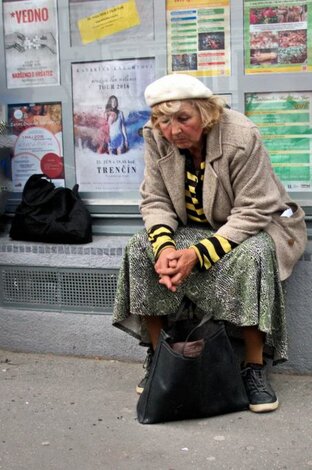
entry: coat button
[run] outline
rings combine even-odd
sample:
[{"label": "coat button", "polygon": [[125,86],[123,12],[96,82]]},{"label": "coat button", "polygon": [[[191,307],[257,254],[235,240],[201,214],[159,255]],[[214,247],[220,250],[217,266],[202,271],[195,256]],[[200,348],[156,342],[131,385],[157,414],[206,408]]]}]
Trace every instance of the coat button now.
[{"label": "coat button", "polygon": [[293,246],[295,242],[295,240],[293,239],[288,239],[288,244],[289,246]]}]

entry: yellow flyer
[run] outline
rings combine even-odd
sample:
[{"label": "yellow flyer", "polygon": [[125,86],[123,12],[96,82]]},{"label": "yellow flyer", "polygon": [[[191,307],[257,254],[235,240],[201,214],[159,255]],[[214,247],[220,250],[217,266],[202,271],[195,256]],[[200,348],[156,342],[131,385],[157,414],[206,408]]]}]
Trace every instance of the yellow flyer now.
[{"label": "yellow flyer", "polygon": [[99,12],[90,16],[83,18],[77,22],[83,44],[87,44],[132,27],[136,26],[140,24],[140,18],[136,6],[135,0],[129,0],[116,6]]}]

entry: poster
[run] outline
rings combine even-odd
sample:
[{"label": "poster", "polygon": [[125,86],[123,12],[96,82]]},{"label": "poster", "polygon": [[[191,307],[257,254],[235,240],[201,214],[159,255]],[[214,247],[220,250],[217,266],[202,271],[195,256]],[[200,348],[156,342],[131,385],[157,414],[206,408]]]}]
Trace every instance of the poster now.
[{"label": "poster", "polygon": [[56,0],[28,0],[12,1],[4,0],[3,4],[4,24],[4,39],[6,66],[7,88],[18,88],[40,86],[60,85],[58,38],[58,30],[57,19]]},{"label": "poster", "polygon": [[299,2],[292,0],[274,0],[270,1],[258,0],[244,0],[244,38],[245,60],[245,74],[289,72],[312,72],[312,0],[303,0]]},{"label": "poster", "polygon": [[14,150],[11,164],[12,170],[13,191],[17,192],[21,192],[27,179],[34,173],[45,173],[53,182],[57,186],[64,186],[64,164],[63,159],[61,103],[56,102],[54,103],[30,103],[14,105],[8,105],[8,124],[10,136]]},{"label": "poster", "polygon": [[302,192],[311,191],[312,187],[312,92],[291,92],[287,93],[254,93],[246,95],[245,112],[248,117],[257,124],[262,135],[266,147],[269,153],[274,170],[289,192],[296,191]]},{"label": "poster", "polygon": [[167,33],[168,55],[168,73],[175,72],[187,72],[197,76],[228,76],[231,74],[230,53],[230,0],[197,0],[190,2],[187,0],[167,0],[166,8],[167,10]]},{"label": "poster", "polygon": [[[153,0],[69,0],[70,12],[70,24],[71,46],[80,46],[96,40],[96,41],[107,44],[115,42],[129,41],[129,34],[132,42],[138,39],[150,40],[154,40],[154,13]],[[93,24],[91,29],[86,23]],[[130,9],[130,13],[125,10]],[[126,7],[121,10],[122,6]],[[116,31],[113,32],[114,27]]]},{"label": "poster", "polygon": [[142,128],[149,118],[150,110],[145,103],[144,94],[145,87],[155,79],[154,59],[134,59],[132,60],[119,60],[72,64],[74,117],[75,156],[77,181],[81,191],[104,192],[137,191],[143,178],[144,165]]}]

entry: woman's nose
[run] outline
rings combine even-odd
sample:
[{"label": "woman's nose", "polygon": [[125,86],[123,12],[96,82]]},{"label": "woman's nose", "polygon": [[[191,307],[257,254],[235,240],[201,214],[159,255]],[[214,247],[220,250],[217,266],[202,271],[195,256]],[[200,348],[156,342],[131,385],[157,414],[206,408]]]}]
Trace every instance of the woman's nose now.
[{"label": "woman's nose", "polygon": [[173,135],[179,134],[181,131],[181,130],[180,126],[178,122],[174,120],[172,120],[171,126],[171,130]]}]

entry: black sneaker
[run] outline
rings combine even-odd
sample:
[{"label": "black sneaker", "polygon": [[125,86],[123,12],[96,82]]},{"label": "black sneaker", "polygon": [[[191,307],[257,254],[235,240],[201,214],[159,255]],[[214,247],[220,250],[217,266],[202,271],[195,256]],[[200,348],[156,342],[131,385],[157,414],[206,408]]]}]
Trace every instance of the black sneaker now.
[{"label": "black sneaker", "polygon": [[276,395],[268,381],[265,365],[253,364],[249,363],[242,367],[241,372],[242,377],[249,400],[249,409],[254,412],[267,412],[272,411],[278,408],[279,403]]},{"label": "black sneaker", "polygon": [[143,391],[149,376],[152,362],[154,353],[154,352],[151,346],[147,350],[147,354],[144,362],[143,367],[146,371],[144,378],[142,379],[136,387],[136,390],[137,394],[141,394]]}]

